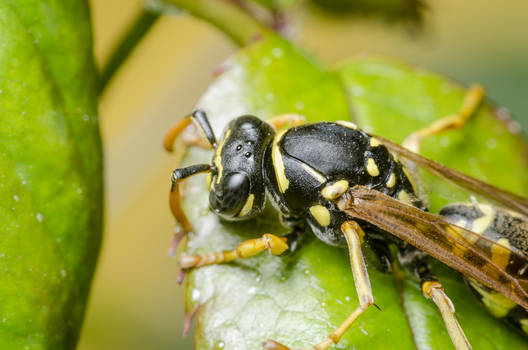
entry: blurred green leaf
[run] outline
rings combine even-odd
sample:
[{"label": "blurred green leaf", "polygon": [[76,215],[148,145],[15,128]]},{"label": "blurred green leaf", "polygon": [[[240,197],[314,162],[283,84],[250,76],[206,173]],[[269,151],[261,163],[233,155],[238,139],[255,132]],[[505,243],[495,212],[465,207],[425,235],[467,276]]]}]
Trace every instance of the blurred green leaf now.
[{"label": "blurred green leaf", "polygon": [[176,6],[169,3],[164,0],[144,0],[144,7],[145,11],[158,14],[178,15],[183,11]]},{"label": "blurred green leaf", "polygon": [[83,0],[9,0],[0,2],[0,165],[1,169],[0,188],[0,272],[0,349],[73,349],[77,341],[100,241],[102,222],[102,161],[96,101],[96,84],[88,3]]},{"label": "blurred green leaf", "polygon": [[282,11],[286,11],[290,9],[295,5],[301,2],[303,0],[248,0],[253,2],[258,3],[270,9],[280,10]]},{"label": "blurred green leaf", "polygon": [[[284,113],[301,113],[311,122],[352,119],[368,130],[399,142],[411,132],[435,119],[457,111],[463,101],[464,89],[440,76],[384,59],[358,59],[345,63],[334,72],[330,72],[304,53],[275,37],[267,36],[239,52],[222,66],[222,72],[197,104],[207,111],[218,137],[224,125],[238,115],[250,113],[265,119]],[[322,340],[357,306],[357,299],[346,250],[328,246],[308,235],[306,240],[297,252],[281,257],[266,254],[232,263],[195,269],[189,275],[186,287],[186,308],[189,313],[199,306],[195,340],[197,349],[260,349],[263,341],[272,338],[286,345],[301,348],[313,345]],[[365,246],[369,260],[369,272],[376,302],[383,311],[370,308],[350,329],[335,348],[386,349],[397,341],[399,349],[451,349],[452,345],[438,311],[433,304],[421,295],[418,282],[403,271],[398,275],[380,273],[375,267],[377,263]],[[526,149],[526,144],[519,137],[508,132],[503,122],[496,118],[490,107],[484,107],[464,130],[452,132],[441,137],[454,138],[451,144],[438,147],[439,139],[428,140],[425,145],[427,155],[450,164],[476,176],[486,175],[485,179],[520,193],[527,193],[527,184],[526,173],[525,157],[518,155],[519,149]],[[287,231],[280,225],[277,213],[271,208],[254,220],[234,223],[224,222],[208,211],[208,201],[203,179],[193,177],[185,188],[185,206],[197,233],[190,237],[187,253],[201,253],[233,248],[241,241],[259,236],[265,232],[282,233]],[[505,349],[526,347],[526,340],[491,316],[482,308],[455,272],[433,261],[434,267],[457,309],[460,322],[475,349]],[[193,149],[186,158],[185,165],[211,161],[211,152]],[[496,140],[494,149],[474,149],[486,143],[491,133]],[[447,196],[464,196],[455,189],[438,186],[438,191],[448,191]],[[437,183],[430,183],[430,191],[435,194]],[[437,210],[440,204],[435,197],[433,209]],[[467,163],[472,157],[484,158]],[[506,186],[502,183],[505,178],[511,179]],[[519,169],[514,175],[511,168]]]},{"label": "blurred green leaf", "polygon": [[[351,102],[351,113],[358,124],[367,131],[381,135],[399,143],[409,134],[430,124],[439,117],[453,114],[458,111],[466,91],[460,84],[451,81],[440,75],[393,60],[379,57],[353,59],[341,65],[339,72],[348,97]],[[462,130],[445,132],[438,136],[425,139],[422,145],[422,154],[441,163],[499,187],[521,195],[528,195],[528,146],[523,136],[509,132],[509,128],[516,127],[505,111],[490,103],[481,107],[477,116],[471,119]],[[454,201],[470,201],[470,194],[456,190],[450,184],[422,171],[423,188],[428,192],[432,211],[437,212],[445,205]],[[510,169],[517,169],[513,174]]]},{"label": "blurred green leaf", "polygon": [[391,21],[401,21],[420,22],[422,18],[424,9],[426,8],[425,0],[311,0],[312,3],[322,10],[330,14],[341,16],[350,15],[379,17]]}]

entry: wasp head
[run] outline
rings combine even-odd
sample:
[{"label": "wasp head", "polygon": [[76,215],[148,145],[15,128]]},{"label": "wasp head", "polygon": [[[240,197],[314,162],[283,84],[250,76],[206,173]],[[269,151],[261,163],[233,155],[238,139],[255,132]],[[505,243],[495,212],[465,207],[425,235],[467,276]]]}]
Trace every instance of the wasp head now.
[{"label": "wasp head", "polygon": [[238,220],[245,219],[254,215],[261,211],[264,205],[265,197],[265,186],[263,180],[263,164],[264,152],[274,136],[274,130],[270,125],[253,116],[245,115],[232,120],[226,128],[221,139],[216,148],[212,163],[212,170],[208,179],[208,186],[210,191],[209,200],[212,211],[228,220]]}]

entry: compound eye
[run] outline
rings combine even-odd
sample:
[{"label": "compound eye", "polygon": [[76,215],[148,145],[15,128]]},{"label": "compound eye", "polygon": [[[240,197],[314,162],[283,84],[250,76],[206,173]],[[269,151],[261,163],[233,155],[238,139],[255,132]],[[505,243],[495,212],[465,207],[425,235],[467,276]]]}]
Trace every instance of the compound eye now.
[{"label": "compound eye", "polygon": [[241,210],[248,196],[250,187],[250,182],[248,177],[246,174],[238,172],[234,172],[226,175],[222,180],[220,184],[216,184],[209,197],[211,207],[216,213],[226,217],[235,217]]}]

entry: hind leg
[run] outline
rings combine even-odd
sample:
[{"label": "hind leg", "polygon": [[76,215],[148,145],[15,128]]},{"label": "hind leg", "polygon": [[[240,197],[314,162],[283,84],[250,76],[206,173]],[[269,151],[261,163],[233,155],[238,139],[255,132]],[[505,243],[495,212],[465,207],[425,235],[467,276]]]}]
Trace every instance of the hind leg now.
[{"label": "hind leg", "polygon": [[453,344],[456,350],[472,350],[471,346],[464,333],[456,317],[454,305],[446,294],[442,285],[438,280],[436,276],[431,273],[430,268],[427,262],[425,253],[411,246],[407,246],[404,248],[400,249],[399,258],[400,262],[410,270],[414,275],[420,279],[422,292],[425,297],[433,301],[442,315],[443,321]]},{"label": "hind leg", "polygon": [[420,150],[421,141],[425,138],[439,134],[447,130],[459,129],[463,127],[474,114],[480,105],[484,98],[484,90],[482,86],[475,84],[470,87],[464,98],[461,108],[456,114],[447,116],[436,121],[426,127],[415,132],[410,135],[403,141],[402,145],[408,149],[418,154]]}]

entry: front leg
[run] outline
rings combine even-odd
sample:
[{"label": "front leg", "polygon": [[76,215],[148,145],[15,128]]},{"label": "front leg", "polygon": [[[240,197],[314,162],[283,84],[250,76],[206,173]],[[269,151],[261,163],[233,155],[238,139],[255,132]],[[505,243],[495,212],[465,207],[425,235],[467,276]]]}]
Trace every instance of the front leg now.
[{"label": "front leg", "polygon": [[305,228],[305,221],[299,217],[293,216],[291,215],[281,214],[280,219],[281,223],[292,230],[289,233],[283,236],[283,237],[287,238],[289,252],[294,252],[298,248],[302,241],[304,236]]},{"label": "front leg", "polygon": [[[167,132],[164,138],[163,143],[164,148],[169,152],[173,153],[174,141],[183,133],[184,135],[183,140],[185,144],[189,146],[191,145],[207,149],[216,148],[217,144],[215,136],[205,112],[201,110],[196,110],[191,114],[178,120]],[[192,132],[185,133],[184,131],[192,124],[190,123],[194,123],[195,127]],[[202,138],[198,133],[197,129],[201,130],[207,141]]]},{"label": "front leg", "polygon": [[[169,196],[169,202],[171,211],[182,231],[176,226],[174,236],[169,253],[170,255],[174,255],[180,242],[185,241],[189,232],[192,232],[192,226],[188,220],[181,206],[180,200],[179,185],[184,179],[199,173],[208,172],[212,172],[212,167],[207,164],[202,164],[174,170],[171,181],[171,188]],[[173,152],[174,145],[175,141],[190,124],[193,123],[200,128],[207,139],[207,144],[202,138],[196,139],[193,142],[207,148],[216,148],[216,139],[205,112],[201,110],[196,110],[191,114],[179,120],[165,135],[163,143],[165,149],[169,152]],[[180,273],[180,279],[184,276]]]},{"label": "front leg", "polygon": [[287,234],[282,237],[287,239],[288,249],[289,252],[295,252],[301,244],[304,237],[304,229],[301,227],[294,227],[294,228],[291,232]]},{"label": "front leg", "polygon": [[[357,222],[350,220],[344,222],[341,226],[341,230],[345,236],[349,252],[349,256],[356,289],[359,301],[359,305],[324,341],[304,350],[326,350],[331,346],[338,343],[343,335],[358,317],[366,311],[368,307],[374,304],[374,300],[366,266],[361,249],[361,242],[365,234]],[[268,340],[264,345],[264,350],[288,350],[291,349],[273,340]]]},{"label": "front leg", "polygon": [[197,174],[211,171],[211,166],[207,164],[200,164],[174,170],[171,179],[171,186],[169,196],[169,204],[172,214],[179,225],[175,229],[174,236],[169,253],[170,255],[174,255],[180,242],[185,239],[190,232],[194,232],[192,226],[181,206],[179,184],[185,179]]}]

